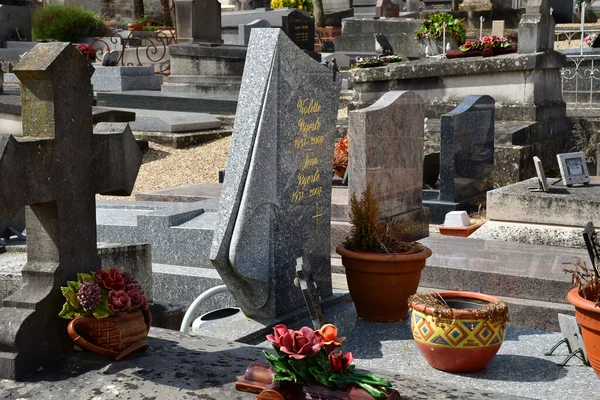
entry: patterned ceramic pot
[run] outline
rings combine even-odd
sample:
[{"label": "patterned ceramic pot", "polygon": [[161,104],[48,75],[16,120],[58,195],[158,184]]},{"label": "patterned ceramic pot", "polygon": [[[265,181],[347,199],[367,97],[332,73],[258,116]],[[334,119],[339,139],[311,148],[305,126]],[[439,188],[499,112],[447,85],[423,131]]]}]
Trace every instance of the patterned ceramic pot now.
[{"label": "patterned ceramic pot", "polygon": [[473,372],[483,369],[492,359],[499,350],[504,338],[508,313],[506,304],[502,302],[501,311],[505,312],[506,318],[499,320],[490,318],[490,314],[483,308],[488,304],[499,299],[493,296],[472,292],[436,292],[452,309],[444,311],[412,301],[410,305],[412,310],[411,325],[414,339],[418,348],[430,365],[437,369],[449,372]]}]

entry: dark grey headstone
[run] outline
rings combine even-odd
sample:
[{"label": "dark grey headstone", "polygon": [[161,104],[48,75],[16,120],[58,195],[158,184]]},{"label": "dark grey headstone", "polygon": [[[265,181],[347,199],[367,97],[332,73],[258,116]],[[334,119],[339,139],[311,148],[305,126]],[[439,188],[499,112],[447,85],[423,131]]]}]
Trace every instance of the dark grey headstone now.
[{"label": "dark grey headstone", "polygon": [[208,43],[213,43],[218,44],[222,43],[221,36],[221,6],[219,0],[176,0],[176,6],[177,34],[179,43],[191,42]]},{"label": "dark grey headstone", "polygon": [[341,80],[333,81],[331,71],[313,60],[301,51],[278,29],[255,29],[251,33],[232,139],[220,204],[219,218],[213,238],[211,259],[239,305],[246,315],[258,318],[279,316],[288,311],[305,306],[300,289],[294,285],[296,259],[304,254],[311,268],[309,272],[320,289],[320,296],[325,297],[331,294],[330,237],[331,178],[338,103]]},{"label": "dark grey headstone", "polygon": [[40,44],[30,51],[14,70],[21,83],[23,139],[4,135],[0,140],[0,216],[9,216],[25,205],[28,237],[27,252],[28,261],[22,271],[23,286],[3,301],[0,310],[0,347],[0,378],[17,379],[70,350],[74,346],[66,333],[67,321],[57,318],[63,302],[60,286],[76,277],[76,273],[97,270],[100,266],[96,246],[95,193],[123,194],[132,190],[141,160],[141,155],[129,127],[112,134],[92,135],[92,87],[90,81],[94,69],[77,49],[68,43],[54,43]]},{"label": "dark grey headstone", "polygon": [[296,11],[282,17],[282,29],[299,49],[312,51],[314,50],[315,32],[315,23],[314,19],[299,11]]},{"label": "dark grey headstone", "polygon": [[492,172],[494,165],[494,134],[495,102],[492,97],[485,95],[483,96],[468,96],[451,112],[442,116],[441,121],[441,156],[440,179],[440,200],[445,201],[458,202],[469,197],[492,189]]}]

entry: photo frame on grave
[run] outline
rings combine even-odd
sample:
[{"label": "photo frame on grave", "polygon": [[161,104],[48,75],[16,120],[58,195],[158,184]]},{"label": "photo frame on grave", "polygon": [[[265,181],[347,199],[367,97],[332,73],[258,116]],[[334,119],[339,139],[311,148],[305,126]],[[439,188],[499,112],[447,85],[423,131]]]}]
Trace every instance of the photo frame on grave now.
[{"label": "photo frame on grave", "polygon": [[545,174],[541,160],[536,156],[534,156],[533,159],[539,183],[539,190],[545,192],[549,192],[549,189]]},{"label": "photo frame on grave", "polygon": [[590,183],[590,178],[585,157],[583,152],[577,152],[573,153],[569,153],[557,154],[557,158],[561,175],[564,185],[571,186],[574,184],[582,184],[586,185]]},{"label": "photo frame on grave", "polygon": [[597,277],[600,277],[598,270],[598,262],[600,255],[597,243],[597,234],[594,226],[592,220],[586,224],[582,234],[592,265],[594,271]]}]

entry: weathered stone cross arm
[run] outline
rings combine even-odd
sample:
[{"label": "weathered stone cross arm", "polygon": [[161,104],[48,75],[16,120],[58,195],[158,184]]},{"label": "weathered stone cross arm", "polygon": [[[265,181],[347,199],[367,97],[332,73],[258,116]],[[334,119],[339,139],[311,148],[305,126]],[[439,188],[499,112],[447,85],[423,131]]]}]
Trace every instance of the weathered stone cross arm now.
[{"label": "weathered stone cross arm", "polygon": [[[54,173],[57,167],[53,156],[55,144],[53,139],[16,138],[12,136],[4,135],[0,138],[0,206],[0,216],[12,216],[23,206],[56,200],[56,190],[61,190],[60,176]],[[141,154],[128,124],[113,124],[114,130],[109,132],[95,132],[93,139],[93,157],[95,192],[100,194],[129,195],[133,188],[141,160]]]}]

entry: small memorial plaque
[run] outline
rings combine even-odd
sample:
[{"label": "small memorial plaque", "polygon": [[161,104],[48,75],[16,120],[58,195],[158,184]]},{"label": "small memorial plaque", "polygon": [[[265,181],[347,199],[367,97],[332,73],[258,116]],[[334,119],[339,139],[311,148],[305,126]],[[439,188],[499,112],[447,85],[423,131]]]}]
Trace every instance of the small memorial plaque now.
[{"label": "small memorial plaque", "polygon": [[571,186],[574,184],[589,184],[590,179],[584,154],[581,151],[576,153],[565,153],[557,155],[558,162],[561,175],[563,181],[566,186]]},{"label": "small memorial plaque", "polygon": [[541,160],[536,156],[534,156],[533,159],[537,174],[538,179],[540,184],[540,189],[544,192],[548,192],[549,190],[545,174]]}]

